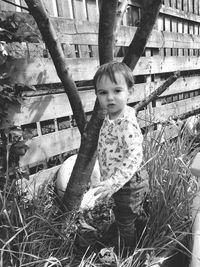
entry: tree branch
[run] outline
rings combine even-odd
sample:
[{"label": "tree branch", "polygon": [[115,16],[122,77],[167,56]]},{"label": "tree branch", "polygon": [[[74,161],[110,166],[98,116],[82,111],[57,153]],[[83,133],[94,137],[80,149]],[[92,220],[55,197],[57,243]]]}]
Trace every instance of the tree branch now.
[{"label": "tree branch", "polygon": [[176,120],[177,119],[184,120],[192,116],[200,114],[200,108],[196,109],[194,109],[185,113],[184,113],[180,115],[175,116],[171,116],[172,119]]},{"label": "tree branch", "polygon": [[99,55],[100,65],[101,65],[114,59],[114,31],[116,20],[116,13],[118,0],[103,0],[101,4],[100,12],[99,31],[98,46],[99,44]]},{"label": "tree branch", "polygon": [[[95,163],[96,155],[96,150],[98,141],[99,133],[103,120],[101,110],[99,105],[98,100],[96,100],[91,119],[88,123],[84,133],[82,136],[81,143],[77,159],[74,166],[66,191],[65,191],[63,200],[68,210],[72,210],[77,209],[80,205],[81,200],[84,193],[90,180],[90,177]],[[103,0],[101,4],[100,14],[99,29],[99,55],[100,65],[110,61],[113,59],[114,51],[114,36],[113,32],[115,27],[116,19],[117,0]]]},{"label": "tree branch", "polygon": [[178,71],[172,75],[160,86],[146,98],[138,103],[134,107],[136,111],[136,114],[151,102],[157,97],[163,93],[166,89],[180,77],[180,72]]},{"label": "tree branch", "polygon": [[81,134],[83,134],[86,124],[86,118],[83,107],[76,85],[72,79],[67,66],[65,57],[62,48],[55,31],[50,20],[46,10],[41,0],[25,0],[25,1],[29,8],[30,13],[34,18],[37,24],[39,29],[48,49],[53,61],[58,75],[60,79],[63,84],[65,91],[68,97],[78,128]]},{"label": "tree branch", "polygon": [[81,139],[81,143],[78,155],[66,189],[64,194],[63,201],[68,210],[75,210],[79,208],[83,195],[87,189],[94,166],[96,159],[96,151],[100,129],[103,121],[103,117],[101,113],[98,101],[96,101],[92,116]]},{"label": "tree branch", "polygon": [[123,62],[127,65],[133,70],[135,67],[139,59],[143,52],[150,34],[152,30],[158,16],[159,12],[162,2],[162,0],[144,0],[142,16],[140,24],[140,27],[138,27],[131,43],[129,46],[128,50],[123,60]]}]

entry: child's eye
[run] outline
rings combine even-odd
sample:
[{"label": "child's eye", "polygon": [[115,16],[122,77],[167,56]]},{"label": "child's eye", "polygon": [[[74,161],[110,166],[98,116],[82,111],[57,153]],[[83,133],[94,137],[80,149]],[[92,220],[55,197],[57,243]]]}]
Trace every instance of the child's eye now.
[{"label": "child's eye", "polygon": [[101,95],[106,95],[108,93],[105,91],[99,91],[98,94]]},{"label": "child's eye", "polygon": [[115,89],[115,93],[120,93],[121,91],[121,89]]}]

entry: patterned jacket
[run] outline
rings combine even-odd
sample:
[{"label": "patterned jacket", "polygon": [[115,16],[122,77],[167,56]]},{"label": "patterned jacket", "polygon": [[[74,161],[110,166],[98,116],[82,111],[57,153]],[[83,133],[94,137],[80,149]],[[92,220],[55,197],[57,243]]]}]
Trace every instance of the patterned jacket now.
[{"label": "patterned jacket", "polygon": [[101,181],[105,181],[105,182],[110,188],[112,194],[116,192],[126,184],[134,175],[139,168],[141,164],[143,156],[143,151],[142,147],[143,137],[139,126],[136,118],[135,111],[132,107],[126,106],[125,108],[118,118],[114,120],[109,119],[107,114],[105,118],[103,124],[101,128],[98,142],[98,146],[97,150],[101,176]]}]

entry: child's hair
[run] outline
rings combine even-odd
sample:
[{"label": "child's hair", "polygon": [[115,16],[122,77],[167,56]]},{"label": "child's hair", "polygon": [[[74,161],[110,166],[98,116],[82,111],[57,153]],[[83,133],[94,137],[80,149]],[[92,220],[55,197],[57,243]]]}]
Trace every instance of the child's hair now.
[{"label": "child's hair", "polygon": [[96,87],[97,81],[101,79],[103,75],[105,75],[110,78],[111,81],[115,83],[117,83],[115,74],[116,75],[117,73],[121,73],[124,77],[128,87],[129,88],[133,87],[134,83],[134,77],[132,72],[130,68],[124,63],[123,62],[111,61],[100,66],[95,75],[94,76],[93,83],[94,81],[95,90],[96,92]]}]

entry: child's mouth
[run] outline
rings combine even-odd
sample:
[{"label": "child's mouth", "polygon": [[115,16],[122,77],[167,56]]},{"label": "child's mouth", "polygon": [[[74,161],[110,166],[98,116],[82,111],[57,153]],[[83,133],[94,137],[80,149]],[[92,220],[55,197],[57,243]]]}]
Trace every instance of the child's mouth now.
[{"label": "child's mouth", "polygon": [[110,107],[114,107],[116,105],[113,103],[109,104],[108,105],[109,109]]}]

